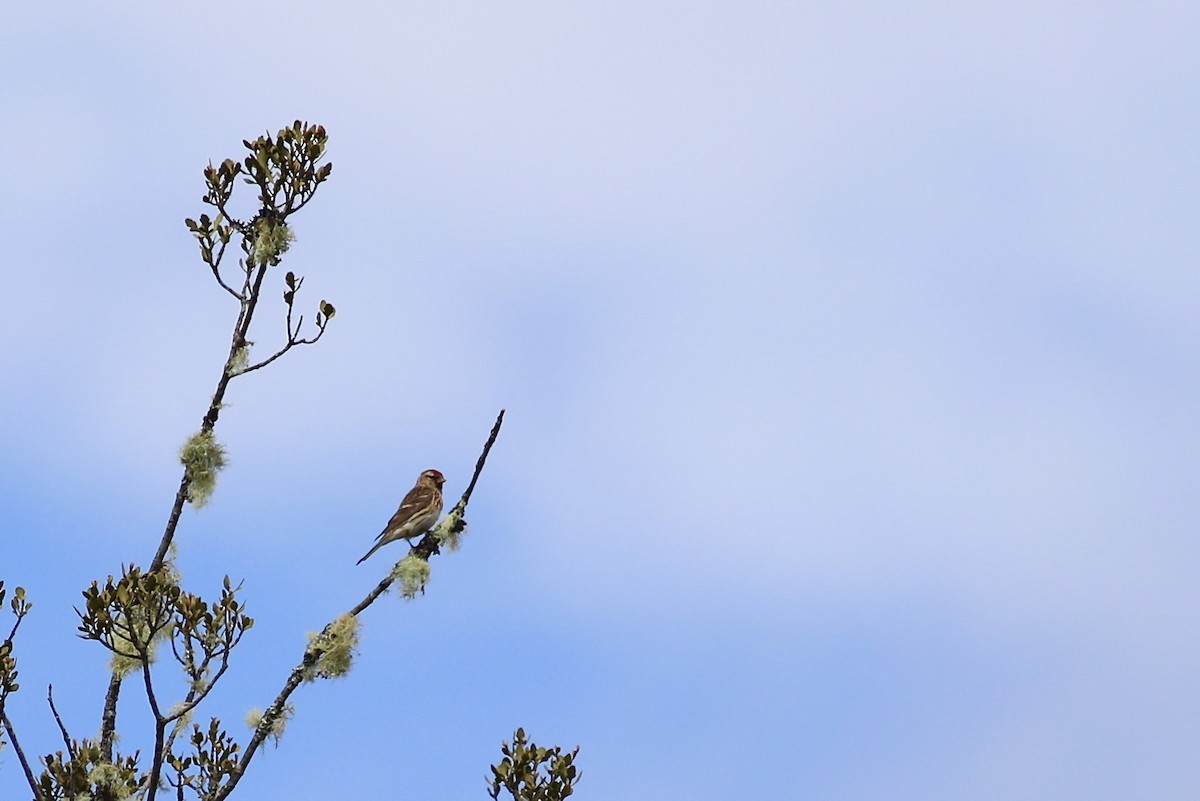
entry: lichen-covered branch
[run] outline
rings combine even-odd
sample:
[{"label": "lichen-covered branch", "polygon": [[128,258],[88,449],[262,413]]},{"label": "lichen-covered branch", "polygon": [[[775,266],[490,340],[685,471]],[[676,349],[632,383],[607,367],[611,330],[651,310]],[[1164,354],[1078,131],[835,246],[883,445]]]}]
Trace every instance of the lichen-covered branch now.
[{"label": "lichen-covered branch", "polygon": [[504,414],[501,410],[485,444],[468,487],[450,514],[432,530],[359,602],[347,613],[327,625],[319,634],[312,636],[299,663],[293,668],[278,695],[259,719],[240,759],[228,774],[227,783],[212,797],[212,801],[222,801],[233,791],[267,737],[278,737],[282,720],[288,713],[290,696],[301,684],[319,678],[331,678],[343,675],[349,670],[351,657],[357,642],[357,616],[389,589],[399,578],[402,582],[402,595],[410,598],[425,587],[425,578],[416,587],[403,581],[407,563],[418,562],[426,568],[420,574],[428,578],[428,560],[440,552],[440,544],[458,536],[466,527],[464,513],[471,494],[502,425]]},{"label": "lichen-covered branch", "polygon": [[[202,200],[218,213],[184,221],[199,244],[201,258],[208,266],[219,286],[239,302],[238,316],[234,324],[227,356],[199,430],[189,439],[180,455],[184,471],[148,573],[162,569],[176,532],[185,502],[201,507],[211,496],[225,453],[213,434],[230,382],[238,376],[265,366],[265,362],[248,368],[249,334],[269,269],[278,265],[294,238],[288,219],[311,200],[320,184],[329,178],[333,164],[322,163],[328,139],[324,127],[297,121],[274,136],[266,135],[244,143],[249,153],[241,163],[228,159],[215,167],[210,163],[203,172],[207,190]],[[121,679],[117,673],[112,674],[102,710],[100,746],[102,758],[111,760]],[[240,176],[245,175],[258,189],[259,211],[250,221],[240,221],[227,208]],[[292,329],[288,303],[288,341],[282,350],[266,362],[273,361],[295,345],[316,343],[335,310],[323,300],[318,313],[318,335],[305,339]],[[225,279],[222,270],[228,246],[236,237],[240,240],[242,281],[239,289]]]}]

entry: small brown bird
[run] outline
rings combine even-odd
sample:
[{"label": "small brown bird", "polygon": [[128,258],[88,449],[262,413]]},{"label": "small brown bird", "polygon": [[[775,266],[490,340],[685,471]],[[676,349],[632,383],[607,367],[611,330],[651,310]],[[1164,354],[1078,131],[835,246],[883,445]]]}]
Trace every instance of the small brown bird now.
[{"label": "small brown bird", "polygon": [[441,490],[445,480],[443,474],[435,469],[428,469],[421,473],[414,487],[406,494],[397,510],[384,529],[377,537],[377,542],[356,564],[361,564],[382,546],[399,539],[409,540],[422,535],[431,529],[437,521],[443,507],[443,498]]}]

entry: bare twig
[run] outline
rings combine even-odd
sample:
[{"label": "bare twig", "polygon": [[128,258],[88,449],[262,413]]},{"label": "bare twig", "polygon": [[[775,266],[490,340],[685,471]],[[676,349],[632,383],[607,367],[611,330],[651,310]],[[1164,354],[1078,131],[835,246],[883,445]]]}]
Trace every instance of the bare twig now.
[{"label": "bare twig", "polygon": [[223,280],[219,272],[218,265],[219,259],[215,259],[211,265],[211,270],[216,280],[221,287],[237,300],[243,300],[243,297]]},{"label": "bare twig", "polygon": [[[245,374],[262,368],[270,364],[296,346],[301,345],[309,345],[317,343],[325,332],[329,317],[323,317],[318,311],[316,324],[318,332],[313,338],[300,338],[300,332],[304,323],[304,318],[302,314],[293,326],[294,297],[299,291],[304,281],[304,277],[298,277],[285,296],[285,302],[287,306],[287,312],[285,321],[286,341],[283,347],[266,359],[242,369],[240,374]],[[289,273],[289,280],[293,274]]]},{"label": "bare twig", "polygon": [[505,410],[501,408],[482,453],[478,460],[470,483],[455,508],[465,509],[475,486],[477,480],[483,468],[488,455],[497,437],[503,422]]},{"label": "bare twig", "polygon": [[8,636],[5,640],[0,641],[1,642],[13,642],[20,625],[24,618],[24,613],[18,613]]},{"label": "bare twig", "polygon": [[166,722],[161,713],[152,684],[149,657],[142,660],[142,669],[146,693],[152,713],[154,717],[155,743],[150,772],[147,778],[147,801],[153,801],[159,786],[164,754],[163,750]]},{"label": "bare twig", "polygon": [[[271,356],[264,360],[248,367],[242,370],[240,374],[245,374],[264,367],[270,364],[296,346],[314,344],[322,337],[326,329],[325,324],[319,324],[319,330],[317,336],[310,338],[290,338],[288,342],[281,349]],[[303,320],[301,316],[300,323],[301,325]]]},{"label": "bare twig", "polygon": [[184,717],[203,701],[212,690],[228,668],[227,658],[223,658],[221,665],[211,678],[204,683],[202,689],[190,689],[183,701],[179,702],[178,709],[165,717],[164,721],[168,723],[173,722]]},{"label": "bare twig", "polygon": [[19,742],[10,720],[4,712],[0,711],[0,723],[4,728],[16,753],[34,797],[35,801],[46,801],[32,771],[31,767]]},{"label": "bare twig", "polygon": [[179,733],[186,724],[188,715],[204,700],[227,670],[229,664],[225,661],[201,691],[189,691],[184,701],[180,702],[176,711],[164,718],[164,724],[173,724],[170,732],[166,737],[163,753],[165,754],[170,752]]},{"label": "bare twig", "polygon": [[390,588],[395,579],[389,573],[385,578],[378,583],[363,599],[350,610],[349,614],[357,616],[372,604],[376,599]]},{"label": "bare twig", "polygon": [[[245,300],[244,295],[236,291],[224,281],[220,273],[220,266],[228,243],[222,239],[219,248],[213,253],[209,264],[214,277],[220,286],[235,298],[241,301]],[[221,218],[219,215],[214,222],[219,225]]]},{"label": "bare twig", "polygon": [[76,755],[68,733],[56,708],[52,693],[52,685],[48,685],[48,702],[53,714],[55,720],[61,733],[66,750],[72,761],[76,760]]}]

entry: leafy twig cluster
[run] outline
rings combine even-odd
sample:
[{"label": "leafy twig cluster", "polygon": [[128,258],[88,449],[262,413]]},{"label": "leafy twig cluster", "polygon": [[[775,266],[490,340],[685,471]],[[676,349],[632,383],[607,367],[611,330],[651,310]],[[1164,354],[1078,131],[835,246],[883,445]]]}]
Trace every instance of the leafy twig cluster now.
[{"label": "leafy twig cluster", "polygon": [[548,748],[539,746],[527,739],[523,729],[518,727],[511,745],[507,742],[502,743],[503,760],[491,767],[492,777],[489,783],[488,793],[492,799],[498,799],[502,791],[507,790],[514,801],[560,801],[572,795],[574,786],[582,777],[574,764],[579,748],[565,753],[559,746]]},{"label": "leafy twig cluster", "polygon": [[[17,662],[14,653],[14,640],[21,623],[33,606],[26,598],[25,590],[18,586],[14,591],[9,607],[15,621],[4,640],[0,642],[0,749],[5,745],[4,735],[8,734],[8,739],[13,742],[23,769],[29,782],[33,780],[32,771],[21,750],[11,723],[7,716],[5,709],[7,698],[19,689]],[[0,579],[0,605],[2,605],[7,594],[4,583]]]}]

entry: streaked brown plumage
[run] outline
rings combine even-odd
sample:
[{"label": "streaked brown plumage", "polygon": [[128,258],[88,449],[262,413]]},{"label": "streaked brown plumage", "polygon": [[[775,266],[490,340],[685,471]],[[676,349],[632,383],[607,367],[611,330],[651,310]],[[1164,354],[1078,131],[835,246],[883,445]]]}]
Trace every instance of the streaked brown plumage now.
[{"label": "streaked brown plumage", "polygon": [[410,540],[427,532],[437,521],[443,506],[443,498],[441,490],[445,480],[443,475],[437,469],[428,469],[421,473],[414,487],[407,493],[385,528],[377,537],[377,542],[356,564],[361,564],[382,546],[399,539]]}]

